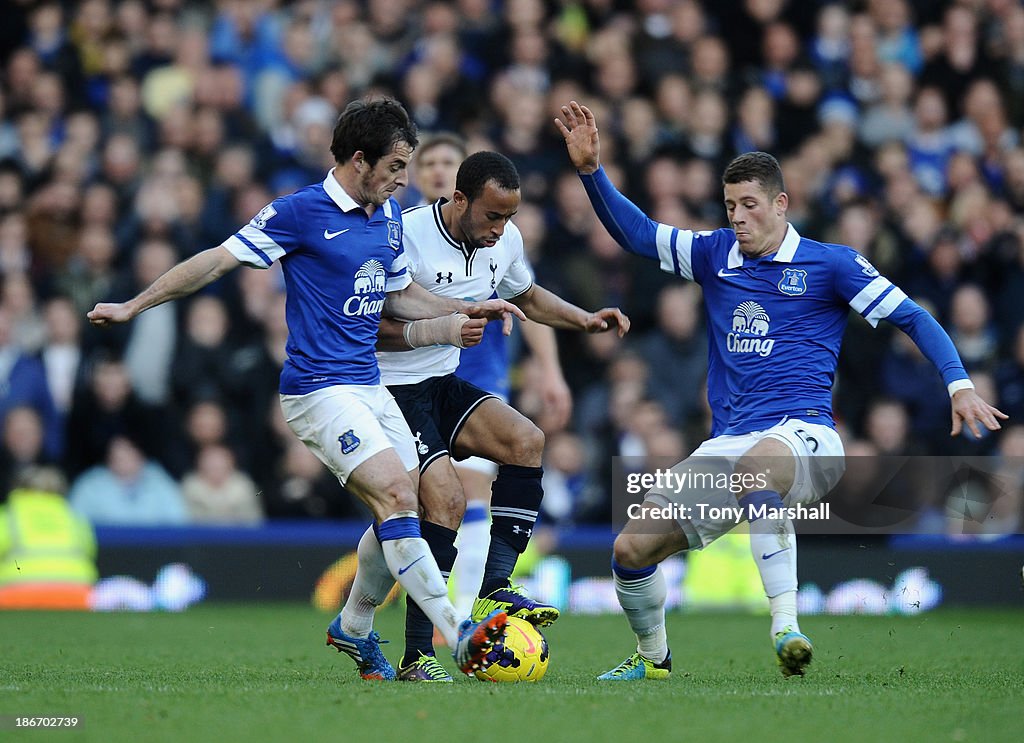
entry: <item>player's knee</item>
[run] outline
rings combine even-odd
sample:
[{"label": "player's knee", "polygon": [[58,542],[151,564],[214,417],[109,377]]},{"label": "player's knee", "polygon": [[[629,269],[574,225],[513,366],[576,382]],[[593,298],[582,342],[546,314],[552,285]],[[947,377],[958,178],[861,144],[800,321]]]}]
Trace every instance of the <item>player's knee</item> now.
[{"label": "player's knee", "polygon": [[542,460],[545,442],[545,435],[536,425],[526,420],[524,425],[517,427],[514,437],[510,443],[510,450],[508,455],[509,463],[524,466],[540,466]]},{"label": "player's knee", "polygon": [[642,535],[622,533],[616,538],[613,547],[613,555],[616,563],[625,568],[632,570],[636,570],[651,566],[654,561]]},{"label": "player's knee", "polygon": [[406,477],[404,481],[400,478],[396,478],[377,490],[375,497],[376,505],[374,509],[380,517],[384,518],[400,511],[418,511],[419,506],[416,494],[412,486],[412,482]]},{"label": "player's knee", "polygon": [[465,512],[465,495],[457,474],[445,457],[431,464],[421,476],[418,497],[423,510],[424,519],[448,528],[457,529],[461,522]]}]

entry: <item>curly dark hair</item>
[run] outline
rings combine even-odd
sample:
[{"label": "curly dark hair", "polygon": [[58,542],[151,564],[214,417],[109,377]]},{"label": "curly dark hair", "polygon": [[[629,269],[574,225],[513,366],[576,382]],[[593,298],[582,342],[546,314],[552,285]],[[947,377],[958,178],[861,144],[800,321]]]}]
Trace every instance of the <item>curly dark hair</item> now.
[{"label": "curly dark hair", "polygon": [[397,142],[404,142],[414,149],[418,143],[418,133],[417,128],[402,105],[394,99],[385,98],[374,100],[359,100],[349,103],[341,114],[333,132],[331,152],[338,164],[345,162],[358,150],[364,153],[367,164],[373,167],[381,157],[391,152]]},{"label": "curly dark hair", "polygon": [[470,202],[479,197],[488,181],[494,181],[499,188],[506,190],[520,190],[520,177],[514,164],[505,156],[499,153],[490,151],[481,151],[469,156],[460,166],[456,178],[456,189],[464,194]]}]

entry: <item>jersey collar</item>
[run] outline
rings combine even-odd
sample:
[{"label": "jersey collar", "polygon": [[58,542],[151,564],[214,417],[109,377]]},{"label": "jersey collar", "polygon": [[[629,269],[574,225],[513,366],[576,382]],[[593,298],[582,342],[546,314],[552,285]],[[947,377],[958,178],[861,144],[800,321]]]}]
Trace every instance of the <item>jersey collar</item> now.
[{"label": "jersey collar", "polygon": [[446,226],[441,209],[442,205],[448,202],[447,198],[442,197],[433,204],[433,215],[438,230],[447,243],[464,253],[466,252],[465,246],[452,235]]},{"label": "jersey collar", "polygon": [[334,176],[334,168],[332,168],[323,182],[323,186],[325,191],[332,200],[343,212],[348,212],[361,207],[348,195]]},{"label": "jersey collar", "polygon": [[[792,224],[787,223],[787,233],[780,247],[775,253],[772,259],[774,262],[787,263],[791,263],[801,239],[799,234]],[[744,262],[744,257],[740,250],[738,241],[733,243],[728,255],[727,264],[727,268],[732,269],[738,268],[742,266]]]}]

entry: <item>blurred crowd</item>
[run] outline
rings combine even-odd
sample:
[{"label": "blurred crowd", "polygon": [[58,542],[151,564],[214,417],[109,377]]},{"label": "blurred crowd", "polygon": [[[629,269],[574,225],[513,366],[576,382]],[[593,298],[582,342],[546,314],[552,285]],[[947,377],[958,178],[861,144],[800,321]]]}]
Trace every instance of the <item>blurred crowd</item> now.
[{"label": "blurred crowd", "polygon": [[[190,300],[154,308],[123,328],[96,330],[83,317],[96,302],[128,299],[182,258],[221,242],[275,197],[322,178],[332,164],[328,146],[338,111],[352,98],[386,93],[402,100],[423,132],[455,131],[475,149],[501,150],[521,169],[524,201],[516,218],[541,283],[586,308],[619,305],[634,319],[629,337],[560,335],[564,373],[576,394],[573,422],[561,431],[546,422],[529,357],[516,362],[517,405],[547,430],[545,517],[551,522],[608,522],[611,457],[618,454],[679,460],[707,436],[706,347],[699,291],[624,253],[598,223],[551,121],[561,105],[574,98],[593,108],[602,126],[603,160],[613,180],[656,220],[697,230],[724,226],[719,174],[731,157],[750,150],[772,151],[783,165],[793,226],[808,237],[853,246],[937,317],[950,333],[982,396],[1012,416],[1002,434],[950,441],[948,398],[939,376],[902,333],[852,318],[839,366],[834,407],[851,455],[980,454],[1024,460],[1024,7],[1015,0],[718,0],[363,0],[220,0],[212,3],[177,0],[9,1],[0,31],[0,493],[29,464],[58,464],[69,476],[74,507],[97,523],[257,523],[267,517],[356,516],[355,504],[283,424],[275,395],[286,332],[280,269],[238,271]],[[400,198],[411,205],[420,197],[411,187]]]}]

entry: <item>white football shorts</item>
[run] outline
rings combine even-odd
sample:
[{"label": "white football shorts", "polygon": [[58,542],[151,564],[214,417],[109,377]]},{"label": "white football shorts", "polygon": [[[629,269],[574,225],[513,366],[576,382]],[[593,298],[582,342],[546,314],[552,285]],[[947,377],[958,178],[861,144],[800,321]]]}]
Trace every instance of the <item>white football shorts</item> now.
[{"label": "white football shorts", "polygon": [[394,448],[407,471],[418,468],[418,459],[412,434],[391,393],[382,385],[338,385],[320,389],[304,395],[279,395],[285,419],[295,434],[335,475],[343,485],[358,466],[374,455],[388,448]]},{"label": "white football shorts", "polygon": [[[704,441],[688,458],[672,468],[673,472],[681,473],[702,469],[702,461],[711,469],[732,469],[743,455],[758,442],[765,438],[775,438],[787,445],[795,459],[794,483],[789,492],[782,496],[784,506],[810,505],[820,501],[839,481],[845,470],[844,451],[841,439],[833,428],[796,419],[787,419],[768,429],[740,435],[723,435]],[[649,492],[645,498],[661,506],[675,503],[690,507],[690,521],[706,546],[736,526],[732,521],[724,523],[700,518],[701,509],[695,507],[698,502],[718,507],[738,508],[737,494],[728,489],[717,488],[713,491],[684,489],[677,493]]]}]

